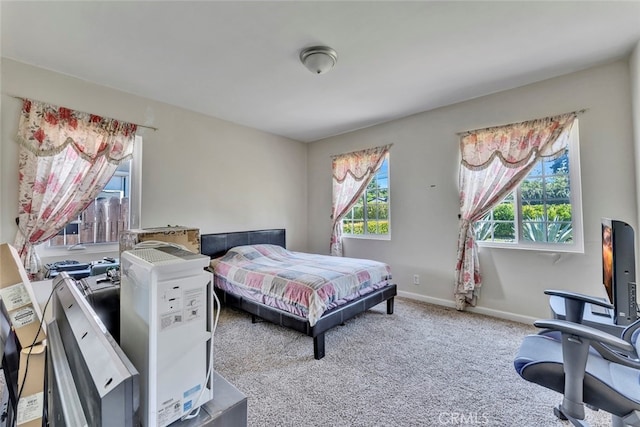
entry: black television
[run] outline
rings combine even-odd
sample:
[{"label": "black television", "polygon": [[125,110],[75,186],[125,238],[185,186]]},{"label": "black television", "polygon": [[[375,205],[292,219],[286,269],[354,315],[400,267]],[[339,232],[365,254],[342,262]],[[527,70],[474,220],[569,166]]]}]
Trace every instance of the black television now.
[{"label": "black television", "polygon": [[618,325],[628,325],[634,322],[638,317],[637,313],[635,267],[635,247],[634,230],[630,225],[622,221],[603,218],[601,222],[602,250],[602,279],[609,301],[614,307],[614,323]]}]

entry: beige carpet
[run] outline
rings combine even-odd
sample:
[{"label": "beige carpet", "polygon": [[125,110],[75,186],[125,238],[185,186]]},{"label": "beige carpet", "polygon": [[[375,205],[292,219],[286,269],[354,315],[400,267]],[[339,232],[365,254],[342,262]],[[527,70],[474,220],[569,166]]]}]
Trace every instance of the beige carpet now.
[{"label": "beige carpet", "polygon": [[[300,333],[267,323],[252,324],[248,315],[223,307],[215,339],[215,369],[248,396],[248,426],[569,426],[553,416],[552,407],[560,402],[561,395],[525,381],[516,374],[512,363],[523,336],[537,331],[534,327],[475,314],[465,313],[396,297],[395,313],[387,316],[385,303],[326,333],[326,356],[320,360],[313,359],[312,339]],[[593,427],[610,425],[610,415],[587,410],[587,418]]]}]

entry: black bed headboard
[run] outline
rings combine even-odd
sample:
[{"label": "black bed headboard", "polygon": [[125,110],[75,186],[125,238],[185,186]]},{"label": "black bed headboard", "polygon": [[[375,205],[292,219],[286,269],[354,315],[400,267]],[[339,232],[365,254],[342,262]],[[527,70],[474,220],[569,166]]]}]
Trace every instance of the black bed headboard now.
[{"label": "black bed headboard", "polygon": [[216,258],[222,256],[231,248],[242,245],[257,244],[273,244],[286,248],[286,242],[285,229],[270,229],[266,230],[262,230],[238,232],[205,234],[201,235],[201,253],[212,258]]}]

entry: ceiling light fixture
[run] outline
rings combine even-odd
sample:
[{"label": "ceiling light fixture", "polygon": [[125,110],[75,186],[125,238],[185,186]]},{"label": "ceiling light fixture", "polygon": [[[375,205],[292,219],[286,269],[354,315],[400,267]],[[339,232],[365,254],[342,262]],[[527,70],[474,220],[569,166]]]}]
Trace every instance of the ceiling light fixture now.
[{"label": "ceiling light fixture", "polygon": [[314,46],[303,49],[300,53],[300,59],[307,69],[308,69],[315,74],[323,74],[331,70],[335,65],[337,61],[337,52],[332,48],[324,46]]}]

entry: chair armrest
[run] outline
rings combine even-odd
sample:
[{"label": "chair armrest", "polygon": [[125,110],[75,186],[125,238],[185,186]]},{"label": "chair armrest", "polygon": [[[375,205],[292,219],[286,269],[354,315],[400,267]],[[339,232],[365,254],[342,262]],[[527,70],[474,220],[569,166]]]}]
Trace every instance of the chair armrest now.
[{"label": "chair armrest", "polygon": [[626,326],[621,335],[621,338],[626,341],[631,342],[632,337],[635,331],[639,328],[640,328],[640,319],[639,319],[630,324],[630,325]]},{"label": "chair armrest", "polygon": [[604,307],[606,308],[613,309],[614,306],[600,298],[595,297],[578,293],[560,290],[546,290],[543,292],[547,295],[558,296],[566,299],[570,299]]},{"label": "chair armrest", "polygon": [[557,320],[539,320],[534,322],[534,325],[539,328],[544,328],[554,330],[584,338],[596,342],[602,343],[615,348],[628,352],[632,352],[636,350],[630,343],[615,336],[585,325],[575,323],[562,320]]}]

